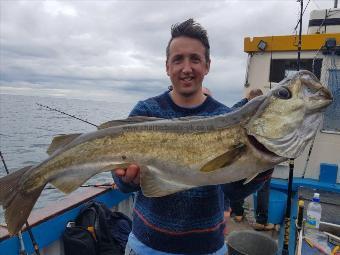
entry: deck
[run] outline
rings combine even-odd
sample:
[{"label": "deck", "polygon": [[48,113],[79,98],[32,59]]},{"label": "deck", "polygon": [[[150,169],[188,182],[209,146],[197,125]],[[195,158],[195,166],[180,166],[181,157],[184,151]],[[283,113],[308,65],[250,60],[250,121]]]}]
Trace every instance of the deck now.
[{"label": "deck", "polygon": [[[41,249],[41,254],[62,254],[61,252],[54,253],[50,253],[50,250],[55,244],[64,230],[66,224],[69,220],[74,219],[79,212],[82,204],[95,196],[96,200],[104,202],[110,207],[114,207],[115,211],[119,203],[119,210],[130,216],[131,211],[132,199],[126,199],[130,196],[115,190],[100,187],[92,188],[84,188],[81,193],[76,193],[69,195],[67,199],[51,204],[45,208],[34,211],[28,220],[35,238]],[[337,224],[339,224],[340,199],[339,184],[333,186],[329,184],[327,190],[322,191],[318,190],[321,198],[323,213],[322,220]],[[227,232],[230,233],[234,231],[247,230],[253,230],[252,224],[255,222],[253,196],[249,196],[245,202],[245,218],[241,223],[235,222],[232,217],[227,219]],[[1,244],[0,255],[5,255],[17,254],[19,247],[18,238],[10,238],[6,228],[0,226],[0,242]],[[291,226],[294,221],[297,199],[299,197],[305,199],[305,208],[313,195],[313,186],[303,187],[299,185],[295,185],[293,190],[294,192],[292,206]],[[278,244],[280,250],[283,239],[283,227],[278,224],[273,231],[260,231],[274,239]],[[271,188],[277,191],[284,192],[284,186],[280,180],[272,180]],[[26,230],[23,234],[24,243],[28,252],[33,252],[33,248]],[[295,228],[292,226],[290,242],[294,244],[289,248],[293,250],[295,246]],[[52,248],[61,251],[60,241],[59,246]],[[301,253],[305,255],[311,253]],[[227,233],[226,240],[229,237]],[[124,201],[124,203],[119,202]]]},{"label": "deck", "polygon": [[[245,203],[244,207],[245,209],[244,213],[245,215],[244,219],[240,222],[236,222],[231,216],[226,222],[227,226],[227,233],[225,236],[226,241],[228,237],[228,233],[230,233],[234,231],[238,231],[249,230],[256,231],[251,225],[255,223],[254,210],[253,196],[249,196],[249,197],[245,199]],[[276,224],[273,230],[265,231],[258,231],[262,233],[263,233],[267,235],[273,239],[278,242],[280,225]]]}]

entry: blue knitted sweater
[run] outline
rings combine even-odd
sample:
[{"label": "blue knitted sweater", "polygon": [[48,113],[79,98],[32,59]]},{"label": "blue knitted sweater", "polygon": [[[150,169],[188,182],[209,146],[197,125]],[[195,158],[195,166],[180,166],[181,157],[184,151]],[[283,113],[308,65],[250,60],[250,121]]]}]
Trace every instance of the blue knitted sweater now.
[{"label": "blue knitted sweater", "polygon": [[[150,247],[157,250],[170,253],[199,254],[213,253],[219,249],[224,245],[224,239],[223,230],[225,226],[223,214],[224,210],[224,199],[223,192],[220,186],[206,186],[192,189],[163,197],[155,198],[149,198],[144,196],[140,190],[140,187],[122,182],[120,178],[115,177],[115,181],[119,188],[124,192],[129,192],[138,191],[136,197],[135,205],[133,213],[133,233],[141,242]],[[160,95],[137,103],[129,116],[146,116],[164,118],[175,118],[187,116],[210,116],[223,114],[232,110],[209,96],[206,99],[201,105],[193,108],[184,108],[174,104],[168,91]],[[248,101],[244,99],[232,107],[235,108],[244,104]]]}]

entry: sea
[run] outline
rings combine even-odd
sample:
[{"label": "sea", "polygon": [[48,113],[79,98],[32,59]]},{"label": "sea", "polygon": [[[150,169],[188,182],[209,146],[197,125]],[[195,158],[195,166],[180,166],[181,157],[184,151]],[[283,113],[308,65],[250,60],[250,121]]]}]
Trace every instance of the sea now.
[{"label": "sea", "polygon": [[[6,165],[10,173],[29,165],[34,165],[39,163],[48,157],[46,151],[54,136],[61,134],[81,133],[95,131],[97,127],[79,120],[56,111],[58,110],[96,125],[112,120],[117,119],[126,118],[131,110],[135,103],[126,103],[84,100],[55,97],[44,97],[0,94],[0,150],[2,154]],[[39,198],[33,210],[41,209],[50,201],[56,201],[64,199],[66,195],[55,189],[45,189]],[[112,178],[111,173],[101,173],[90,179],[86,184],[100,184],[112,182]],[[6,176],[6,170],[3,162],[0,162],[0,177]],[[4,224],[3,209],[0,207],[0,223]],[[82,192],[80,188],[74,192]],[[55,110],[49,110],[46,106]]]}]

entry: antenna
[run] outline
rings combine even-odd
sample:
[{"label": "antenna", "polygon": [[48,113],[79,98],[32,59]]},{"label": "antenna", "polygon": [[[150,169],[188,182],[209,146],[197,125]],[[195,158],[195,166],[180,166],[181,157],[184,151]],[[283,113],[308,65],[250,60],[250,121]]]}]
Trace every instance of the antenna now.
[{"label": "antenna", "polygon": [[297,71],[299,71],[301,67],[301,56],[300,58],[301,54],[302,34],[302,25],[303,9],[303,0],[298,0],[299,3],[300,1],[300,15],[299,26],[300,24],[299,28],[299,32],[298,49],[297,66]]}]

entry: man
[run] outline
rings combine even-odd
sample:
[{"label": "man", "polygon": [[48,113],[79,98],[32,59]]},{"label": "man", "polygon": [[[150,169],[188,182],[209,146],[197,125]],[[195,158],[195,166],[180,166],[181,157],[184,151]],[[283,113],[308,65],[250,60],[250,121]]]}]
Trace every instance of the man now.
[{"label": "man", "polygon": [[[131,165],[126,169],[115,169],[115,182],[123,192],[132,192],[137,191],[133,214],[133,229],[129,237],[126,254],[163,254],[211,254],[220,255],[226,253],[223,231],[225,226],[223,216],[224,206],[223,192],[220,185],[200,187],[158,198],[149,198],[144,196],[140,190],[139,183],[139,166]],[[222,114],[232,110],[202,92],[202,83],[210,68],[210,47],[207,32],[197,23],[192,18],[179,24],[172,26],[171,37],[166,50],[166,71],[172,83],[172,89],[158,96],[137,103],[129,116],[148,116],[164,118],[175,118],[187,116],[209,116]],[[235,107],[245,104],[248,100],[243,98]]]},{"label": "man", "polygon": [[252,226],[255,230],[266,231],[274,229],[274,225],[268,222],[268,211],[270,188],[270,182],[272,174],[274,169],[270,169],[256,176],[253,180],[244,185],[245,179],[222,186],[223,190],[225,194],[225,209],[228,210],[229,208],[229,204],[230,202],[231,214],[234,218],[234,222],[239,222],[243,221],[244,217],[244,210],[243,206],[245,198],[254,193],[257,192],[257,202],[256,213],[255,217],[256,221]]}]

